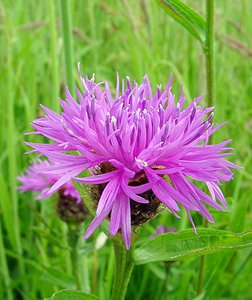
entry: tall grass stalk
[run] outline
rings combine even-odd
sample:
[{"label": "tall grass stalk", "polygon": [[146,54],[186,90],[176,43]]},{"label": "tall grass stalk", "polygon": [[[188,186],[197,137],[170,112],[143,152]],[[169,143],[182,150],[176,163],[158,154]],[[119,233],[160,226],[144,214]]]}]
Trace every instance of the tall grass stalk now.
[{"label": "tall grass stalk", "polygon": [[59,91],[59,85],[58,66],[57,43],[57,35],[55,17],[55,6],[54,1],[48,0],[48,4],[50,13],[50,31],[51,51],[52,71],[52,104],[51,106],[53,110],[59,112],[60,107],[58,99]]},{"label": "tall grass stalk", "polygon": [[[15,250],[18,255],[18,265],[19,273],[20,277],[24,276],[25,272],[25,268],[23,254],[22,244],[21,240],[19,220],[18,203],[18,198],[16,186],[17,186],[16,178],[17,174],[17,170],[16,135],[15,114],[13,89],[12,85],[14,73],[13,72],[12,58],[11,39],[11,23],[10,19],[7,19],[6,24],[6,54],[7,52],[6,63],[8,71],[6,78],[6,99],[8,99],[7,104],[7,116],[8,114],[7,123],[7,142],[8,164],[9,180],[10,192],[12,203],[12,215],[13,225],[15,237]],[[24,289],[26,285],[25,282],[23,285]]]},{"label": "tall grass stalk", "polygon": [[207,103],[209,107],[213,106],[215,103],[215,66],[214,59],[215,61],[214,36],[214,0],[206,0],[206,10],[207,28],[206,35],[205,52],[204,50],[206,61],[206,70],[207,92]]},{"label": "tall grass stalk", "polygon": [[[214,54],[214,0],[206,0],[206,19],[207,23],[206,36],[206,41],[204,50],[206,63],[206,72],[207,94],[207,103],[208,107],[214,106],[215,100],[215,77]],[[198,295],[202,293],[203,285],[204,273],[206,261],[206,256],[202,256],[200,259],[198,282],[197,293]],[[203,226],[208,228],[208,222],[203,218]],[[211,138],[210,141],[211,144]]]},{"label": "tall grass stalk", "polygon": [[[2,226],[0,220],[0,260],[1,270],[3,281],[5,287],[4,288],[6,292],[6,296],[7,296],[6,300],[12,300],[14,299],[12,293],[11,285],[11,281],[9,271],[5,253],[5,249],[3,241]],[[0,294],[1,298],[3,298],[3,295]]]},{"label": "tall grass stalk", "polygon": [[71,2],[67,0],[60,0],[61,16],[62,25],[63,33],[64,48],[65,66],[66,73],[67,83],[69,89],[73,94],[74,90],[74,86],[73,67],[74,69],[73,62],[73,47],[72,32],[71,15],[70,4]]}]

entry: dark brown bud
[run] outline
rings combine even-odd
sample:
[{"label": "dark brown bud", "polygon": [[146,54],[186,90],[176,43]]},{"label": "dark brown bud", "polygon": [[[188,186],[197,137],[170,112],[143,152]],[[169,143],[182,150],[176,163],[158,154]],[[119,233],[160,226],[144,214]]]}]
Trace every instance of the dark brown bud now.
[{"label": "dark brown bud", "polygon": [[[162,206],[160,201],[154,194],[151,189],[145,192],[138,195],[148,200],[150,203],[146,204],[139,203],[131,199],[130,203],[131,209],[131,225],[140,225],[153,219],[162,210]],[[96,209],[102,193],[107,184],[100,184],[98,185],[92,185],[90,190],[92,196],[94,200],[94,208]],[[129,185],[134,186],[138,186],[144,184],[148,182],[148,180],[144,172],[138,174],[133,178],[129,180]],[[98,175],[99,174],[103,174],[115,170],[115,168],[109,163],[102,163],[94,169],[94,173]]]},{"label": "dark brown bud", "polygon": [[57,206],[57,212],[61,220],[65,221],[67,223],[80,223],[84,221],[87,218],[88,214],[88,210],[82,201],[78,203],[76,198],[74,198],[68,195],[64,195],[64,190],[60,190],[58,194],[59,194],[59,196]]}]

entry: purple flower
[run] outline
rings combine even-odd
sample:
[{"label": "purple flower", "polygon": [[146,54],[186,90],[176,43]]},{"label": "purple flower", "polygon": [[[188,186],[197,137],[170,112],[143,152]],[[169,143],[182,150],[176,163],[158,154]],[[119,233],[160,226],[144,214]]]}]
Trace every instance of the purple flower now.
[{"label": "purple flower", "polygon": [[[177,211],[184,207],[194,227],[190,211],[196,211],[206,218],[210,223],[214,221],[204,204],[208,205],[220,210],[226,207],[226,202],[220,188],[221,182],[232,180],[232,174],[230,168],[238,167],[225,159],[230,153],[231,148],[227,147],[230,140],[217,144],[209,145],[209,137],[224,124],[216,126],[211,122],[213,115],[213,107],[199,107],[200,97],[195,99],[184,109],[185,97],[181,94],[177,103],[174,102],[175,97],[171,92],[171,79],[163,90],[158,86],[156,92],[152,91],[147,75],[140,86],[127,80],[125,85],[123,80],[120,92],[119,77],[116,86],[115,96],[112,96],[110,88],[107,82],[96,84],[94,79],[82,78],[83,91],[76,90],[78,101],[76,101],[66,89],[66,101],[61,100],[62,113],[58,114],[42,106],[47,115],[34,121],[33,125],[36,134],[40,134],[52,140],[50,144],[27,143],[37,152],[46,156],[58,164],[47,167],[46,172],[60,176],[59,180],[53,185],[48,194],[52,193],[73,178],[82,183],[104,186],[99,200],[95,217],[86,232],[85,238],[89,237],[105,218],[110,217],[110,235],[115,235],[120,229],[127,249],[130,247],[131,233],[131,207],[135,201],[143,205],[148,205],[149,199],[142,197],[143,193],[150,191],[166,206],[171,213],[178,217]],[[196,186],[197,181],[207,184],[209,195]],[[85,169],[90,169],[92,176],[83,178],[76,178]],[[141,176],[145,178],[139,184],[133,183]]]},{"label": "purple flower", "polygon": [[[45,171],[49,167],[56,167],[56,164],[52,163],[47,160],[38,160],[32,163],[26,170],[26,174],[22,174],[16,178],[23,184],[17,188],[23,192],[28,191],[32,191],[41,193],[34,199],[44,199],[48,198],[51,194],[48,194],[49,189],[60,179],[62,175],[47,174]],[[69,179],[64,185],[60,187],[60,192],[65,196],[69,196],[74,199],[76,199],[78,203],[82,200],[78,192],[75,188],[71,181]]]}]

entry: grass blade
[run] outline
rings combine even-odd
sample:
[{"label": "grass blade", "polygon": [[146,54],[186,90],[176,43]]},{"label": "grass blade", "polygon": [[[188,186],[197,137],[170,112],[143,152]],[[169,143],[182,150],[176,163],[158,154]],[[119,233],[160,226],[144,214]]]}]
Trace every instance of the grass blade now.
[{"label": "grass blade", "polygon": [[203,17],[196,12],[191,8],[179,0],[156,0],[156,1],[174,20],[180,24],[197,39],[198,39],[203,45],[206,39],[206,22]]},{"label": "grass blade", "polygon": [[71,2],[67,0],[60,0],[61,15],[63,34],[64,46],[65,66],[66,74],[68,89],[69,87],[70,92],[74,93],[74,88],[73,67],[73,51],[72,30],[71,17],[70,4]]}]

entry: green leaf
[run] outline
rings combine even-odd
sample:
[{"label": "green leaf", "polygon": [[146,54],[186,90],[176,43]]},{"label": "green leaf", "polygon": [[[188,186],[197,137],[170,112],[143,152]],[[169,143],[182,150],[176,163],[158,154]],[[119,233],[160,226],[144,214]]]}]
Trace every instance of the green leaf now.
[{"label": "green leaf", "polygon": [[92,294],[90,294],[84,293],[80,291],[70,290],[62,290],[58,292],[57,292],[50,297],[52,298],[47,298],[43,300],[49,299],[47,300],[97,300],[98,298],[98,297]]},{"label": "green leaf", "polygon": [[205,19],[191,8],[179,0],[156,0],[156,1],[174,20],[179,23],[197,39],[203,44],[205,42],[206,38],[206,23]]},{"label": "green leaf", "polygon": [[174,233],[160,234],[154,239],[144,243],[135,252],[135,263],[139,265],[151,262],[160,261],[171,261],[180,260],[188,257],[197,256],[224,250],[237,249],[252,246],[252,232],[237,234],[221,230],[213,229],[198,229],[198,235],[196,235],[191,228],[178,233]]},{"label": "green leaf", "polygon": [[[7,186],[6,178],[5,178],[3,173],[0,173],[0,188],[1,192],[0,203],[0,214],[2,219],[5,226],[5,228],[8,234],[7,235],[11,244],[14,250],[15,248],[16,250],[15,230],[15,226],[13,226],[13,213],[11,205],[12,201],[11,196],[9,193]],[[1,164],[0,166],[1,170],[3,167]]]},{"label": "green leaf", "polygon": [[49,268],[45,268],[43,272],[41,274],[40,280],[46,282],[50,283],[52,285],[58,286],[62,288],[65,288],[70,289],[75,287],[75,283],[73,277],[62,271],[57,269],[51,268],[47,267]]}]

